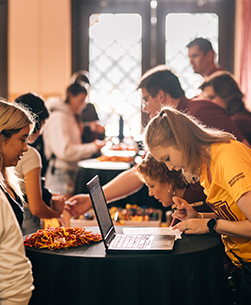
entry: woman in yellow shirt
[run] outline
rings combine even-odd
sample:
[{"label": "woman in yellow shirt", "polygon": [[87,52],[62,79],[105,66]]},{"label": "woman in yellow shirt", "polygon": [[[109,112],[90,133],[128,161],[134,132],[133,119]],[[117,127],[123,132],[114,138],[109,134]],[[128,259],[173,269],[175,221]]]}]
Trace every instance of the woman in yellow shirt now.
[{"label": "woman in yellow shirt", "polygon": [[[164,162],[170,170],[178,170],[182,169],[187,180],[192,179],[198,179],[203,187],[207,196],[207,203],[214,213],[199,213],[188,204],[185,200],[178,197],[173,197],[174,207],[178,208],[172,216],[181,220],[174,228],[178,228],[186,234],[204,234],[210,232],[216,232],[221,234],[226,252],[234,264],[241,267],[241,263],[234,254],[238,255],[241,259],[251,265],[251,152],[249,148],[236,140],[232,134],[219,130],[207,128],[191,117],[172,108],[163,108],[159,114],[149,122],[145,134],[145,143],[156,160]],[[251,298],[251,284],[243,271],[242,280],[242,304],[248,304],[244,301]]]}]

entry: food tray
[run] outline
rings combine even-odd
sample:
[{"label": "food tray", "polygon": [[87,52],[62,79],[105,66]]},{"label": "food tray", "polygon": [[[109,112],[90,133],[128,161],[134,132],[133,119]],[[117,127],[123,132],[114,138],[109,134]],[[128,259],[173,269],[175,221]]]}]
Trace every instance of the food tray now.
[{"label": "food tray", "polygon": [[[124,226],[143,227],[160,227],[161,225],[162,216],[162,212],[161,210],[157,210],[157,211],[159,215],[158,220],[142,221],[130,221],[122,220],[120,224],[120,225]],[[71,218],[70,221],[70,226],[73,227],[83,227],[94,226],[98,226],[98,224],[95,215],[94,218],[89,220],[87,219],[81,218],[83,219],[78,218],[78,219]],[[91,210],[86,213],[93,213],[93,210]],[[114,221],[114,225],[119,225],[119,223],[115,222]]]}]

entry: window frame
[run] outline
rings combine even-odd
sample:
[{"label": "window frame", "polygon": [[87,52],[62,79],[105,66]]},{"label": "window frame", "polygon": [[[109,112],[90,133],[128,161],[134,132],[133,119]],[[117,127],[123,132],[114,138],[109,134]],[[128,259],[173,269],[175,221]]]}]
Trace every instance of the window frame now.
[{"label": "window frame", "polygon": [[235,17],[235,0],[221,0],[217,2],[207,2],[202,6],[198,6],[197,1],[194,3],[184,1],[174,2],[158,2],[157,15],[158,20],[157,27],[157,45],[159,46],[157,50],[157,64],[161,64],[165,63],[165,52],[161,51],[165,49],[165,39],[162,38],[165,37],[165,19],[167,14],[172,13],[216,13],[219,17],[219,54],[218,52],[219,63],[224,69],[234,73],[234,35],[235,23],[234,25]]},{"label": "window frame", "polygon": [[[150,0],[136,0],[132,1],[128,0],[99,1],[91,0],[71,0],[72,10],[72,72],[83,69],[88,71],[89,63],[89,16],[94,13],[137,13],[141,15],[142,19],[142,73],[151,68],[151,53],[150,37],[151,29],[150,18],[151,14],[150,5]],[[181,0],[177,1],[171,0],[158,0],[157,13],[157,21],[156,65],[165,64],[165,30],[165,18],[168,13],[216,13],[219,17],[219,64],[227,70],[234,73],[234,41],[235,19],[235,0],[220,0],[206,3],[200,6],[198,5],[199,1],[195,0]],[[106,6],[102,7],[101,3],[106,3]]]},{"label": "window frame", "polygon": [[138,2],[140,3],[125,2],[113,3],[107,2],[107,6],[103,7],[99,4],[84,0],[72,0],[72,73],[79,70],[89,70],[89,17],[94,13],[98,14],[105,13],[138,13],[142,18],[142,29],[146,29],[142,33],[142,71],[145,71],[149,69],[150,55],[150,36],[146,34],[150,32],[150,3],[147,8],[146,3]]},{"label": "window frame", "polygon": [[[112,0],[108,1],[86,0],[71,0],[72,8],[72,73],[79,70],[89,70],[89,15],[96,13],[137,13],[141,15],[142,19],[142,74],[151,68],[151,52],[152,48],[151,43],[151,9],[150,4],[151,0]],[[234,40],[235,18],[235,0],[219,0],[216,2],[206,2],[202,6],[198,6],[199,0],[158,0],[157,12],[156,39],[156,49],[154,53],[156,62],[156,65],[165,64],[165,18],[168,13],[216,13],[219,17],[219,54],[218,52],[219,63],[223,68],[233,73],[234,71]],[[142,126],[145,126],[149,119],[148,115],[141,111]],[[104,7],[101,3],[105,3]]]}]

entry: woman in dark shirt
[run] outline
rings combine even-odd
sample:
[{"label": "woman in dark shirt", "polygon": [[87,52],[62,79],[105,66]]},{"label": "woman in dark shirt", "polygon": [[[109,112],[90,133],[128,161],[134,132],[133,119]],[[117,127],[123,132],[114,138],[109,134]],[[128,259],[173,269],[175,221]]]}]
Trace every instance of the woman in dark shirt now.
[{"label": "woman in dark shirt", "polygon": [[215,73],[205,80],[199,89],[202,89],[203,96],[208,99],[217,104],[224,109],[234,122],[239,130],[243,135],[247,141],[251,144],[251,114],[245,106],[244,99],[244,95],[240,89],[237,83],[233,77],[230,73],[225,71],[226,72],[219,72]]},{"label": "woman in dark shirt", "polygon": [[[203,191],[203,189],[198,182],[191,184],[187,183],[184,179],[181,171],[170,171],[164,163],[159,162],[155,160],[149,152],[148,152],[146,156],[137,167],[137,169],[140,179],[147,185],[149,192],[149,196],[153,196],[162,203],[163,206],[166,207],[173,205],[172,196],[178,196],[184,199],[189,203],[202,202],[206,202],[206,196]],[[211,211],[211,209],[205,204],[195,207],[198,212],[202,212]],[[171,224],[171,226],[175,225],[178,220],[174,219]]]}]

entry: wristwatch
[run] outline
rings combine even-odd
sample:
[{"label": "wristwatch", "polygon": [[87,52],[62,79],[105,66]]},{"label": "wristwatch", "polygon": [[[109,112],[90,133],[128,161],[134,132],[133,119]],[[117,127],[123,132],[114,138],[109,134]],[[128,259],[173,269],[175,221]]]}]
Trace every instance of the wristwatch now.
[{"label": "wristwatch", "polygon": [[218,233],[215,231],[217,224],[217,219],[215,218],[210,219],[207,223],[207,226],[209,230],[210,233]]}]

